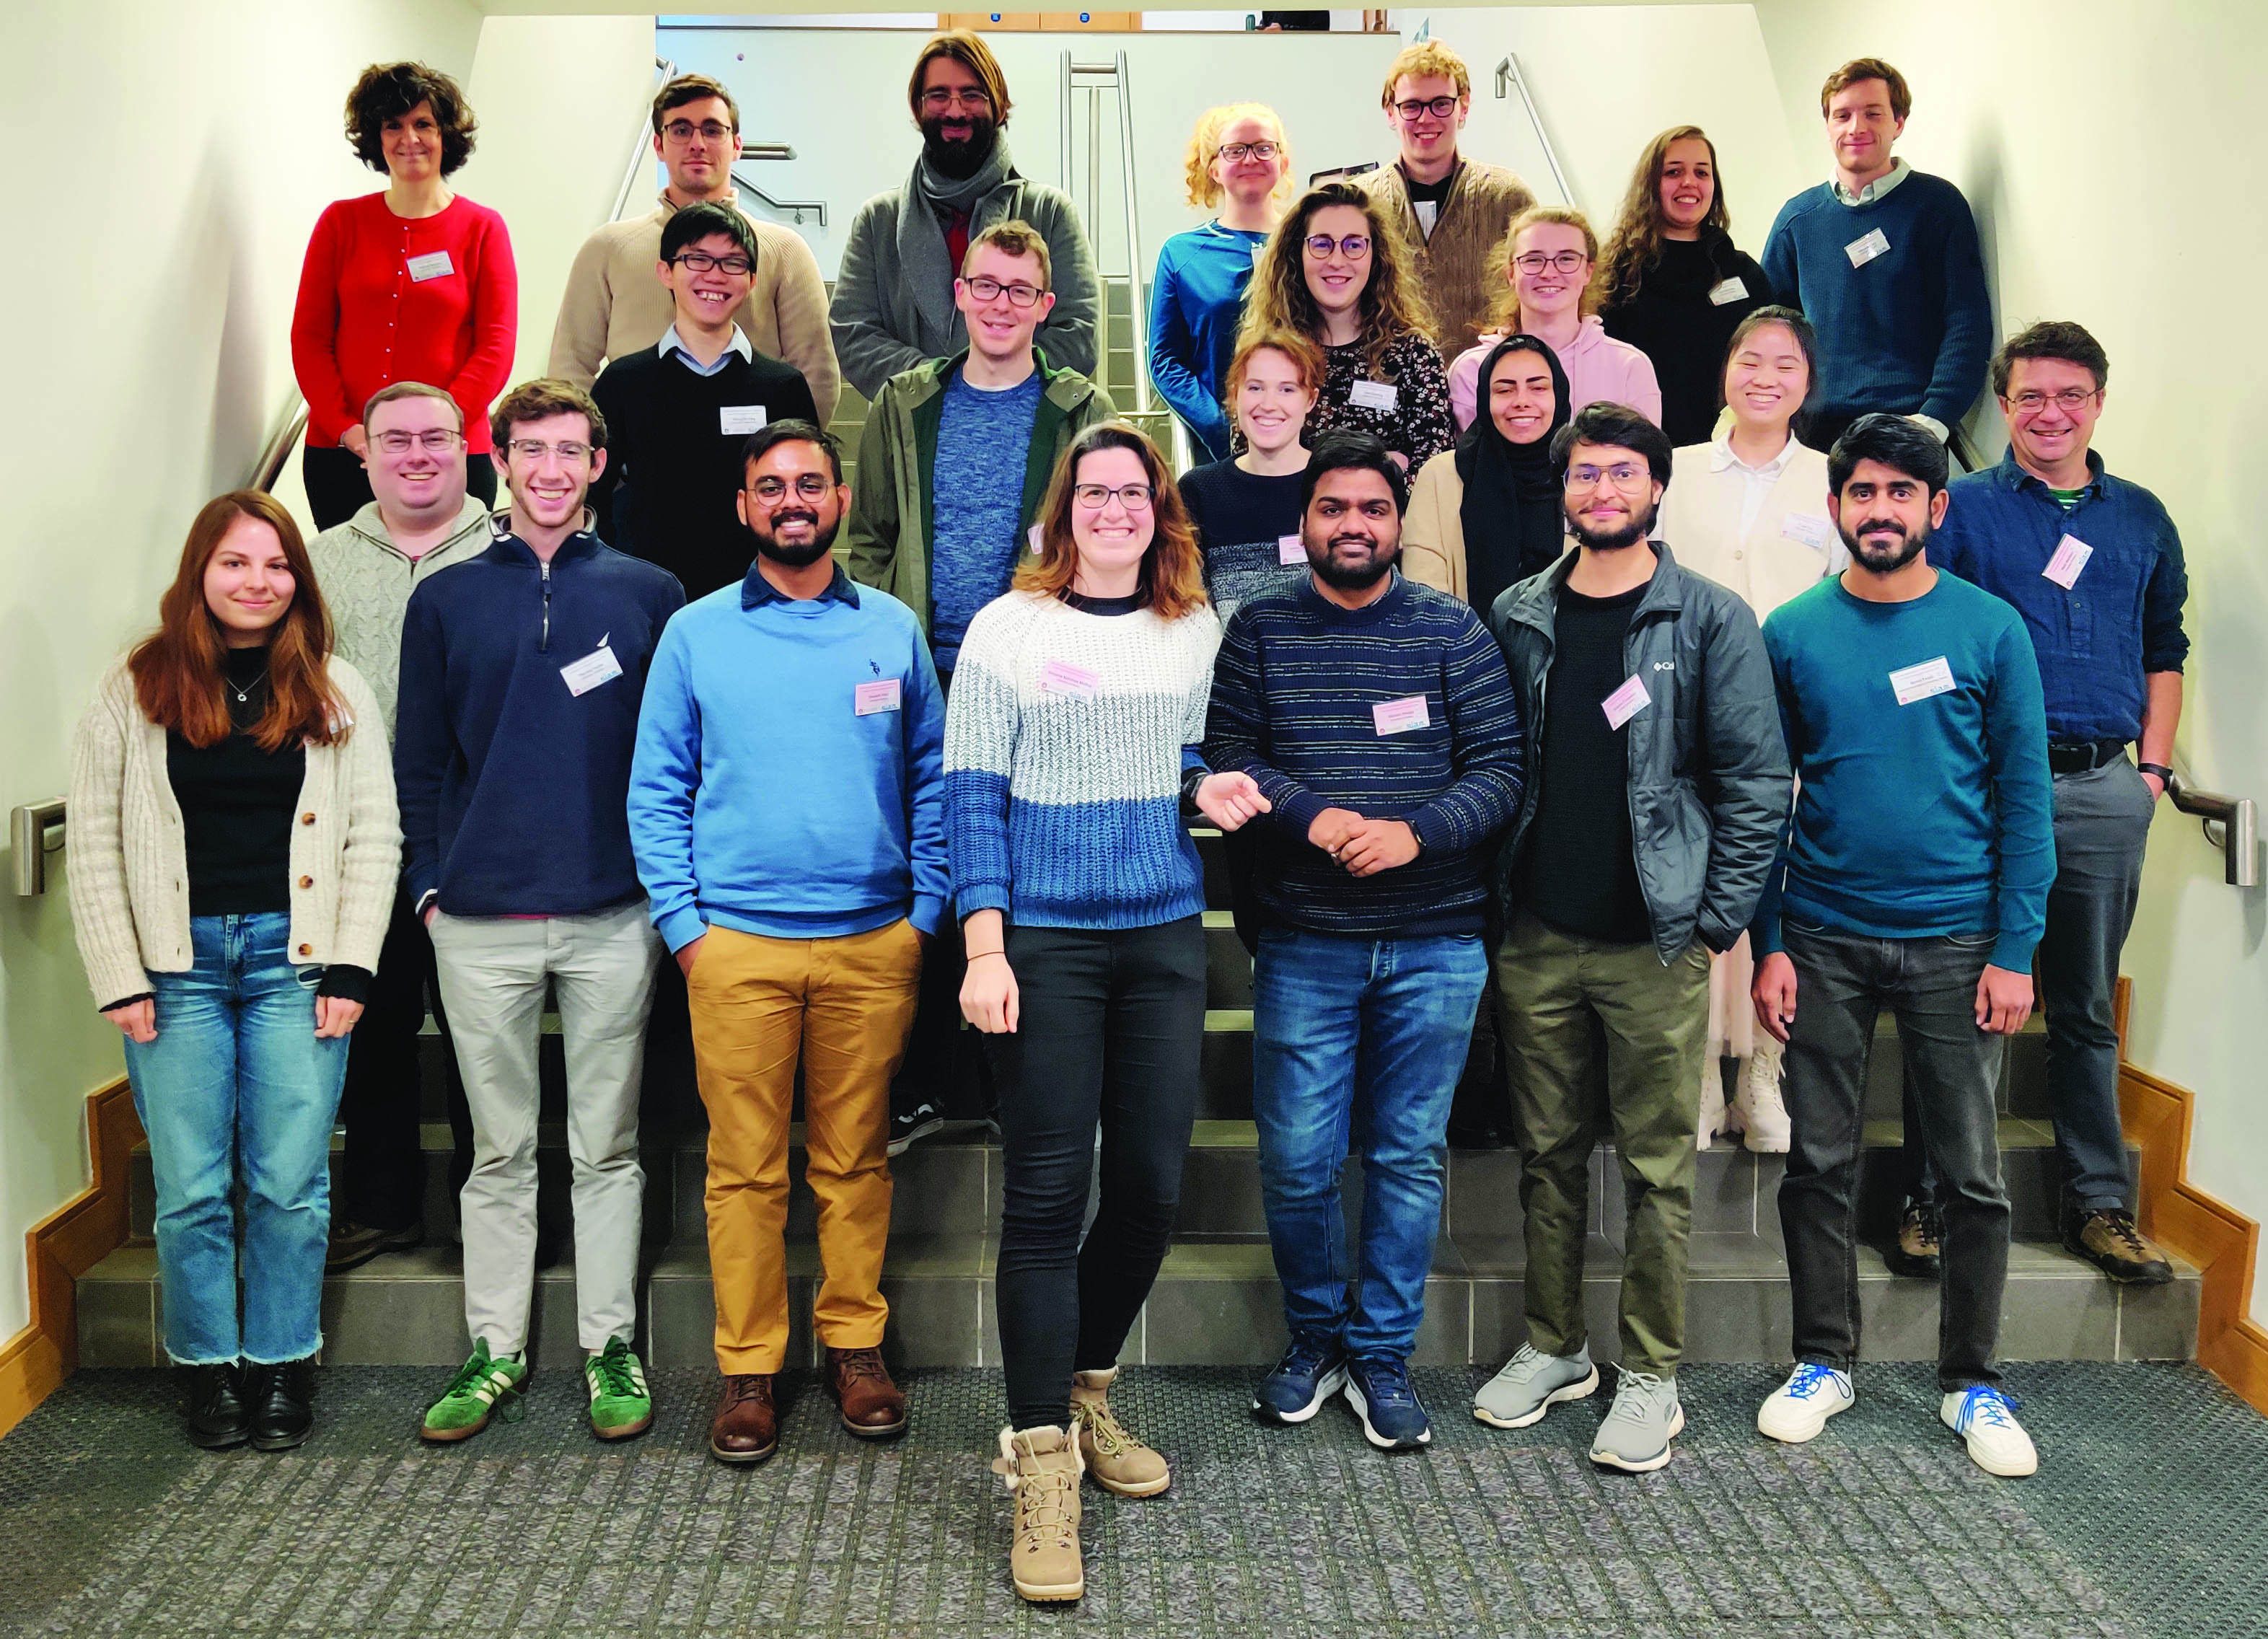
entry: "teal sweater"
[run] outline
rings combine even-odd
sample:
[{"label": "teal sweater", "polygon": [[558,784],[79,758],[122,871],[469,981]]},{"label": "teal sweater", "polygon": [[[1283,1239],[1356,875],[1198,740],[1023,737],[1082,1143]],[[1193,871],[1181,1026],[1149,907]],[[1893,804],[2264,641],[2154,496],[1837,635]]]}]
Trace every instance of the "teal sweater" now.
[{"label": "teal sweater", "polygon": [[[2021,616],[2007,604],[1941,570],[1932,592],[1909,602],[1877,605],[1851,596],[1837,581],[1823,582],[1771,614],[1763,628],[1799,790],[1783,854],[1785,871],[1774,871],[1752,928],[1758,955],[1780,949],[1782,916],[1876,937],[1902,938],[1998,932],[1992,965],[2029,974],[2055,867],[2044,711],[2038,667]],[[1891,676],[1941,659],[1953,687],[1899,702]]]}]

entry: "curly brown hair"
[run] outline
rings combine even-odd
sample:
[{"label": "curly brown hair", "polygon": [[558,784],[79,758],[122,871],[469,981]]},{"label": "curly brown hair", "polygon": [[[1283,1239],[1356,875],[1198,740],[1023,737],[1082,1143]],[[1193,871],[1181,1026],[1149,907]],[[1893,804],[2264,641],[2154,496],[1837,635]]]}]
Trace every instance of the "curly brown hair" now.
[{"label": "curly brown hair", "polygon": [[1645,274],[1660,261],[1666,226],[1660,200],[1662,174],[1670,148],[1678,141],[1697,140],[1707,146],[1712,188],[1712,205],[1699,225],[1703,239],[1729,233],[1729,217],[1714,143],[1701,128],[1689,124],[1669,128],[1653,139],[1638,160],[1621,206],[1616,224],[1600,260],[1598,280],[1602,306],[1615,307],[1636,299]]},{"label": "curly brown hair", "polygon": [[462,167],[475,149],[477,122],[461,89],[451,77],[422,62],[401,62],[366,67],[348,95],[345,106],[345,136],[358,158],[371,169],[384,174],[387,170],[380,143],[385,121],[405,115],[423,102],[430,105],[442,139],[441,174],[446,177]]},{"label": "curly brown hair", "polygon": [[1488,332],[1507,334],[1525,328],[1521,318],[1517,290],[1511,276],[1511,260],[1520,234],[1528,227],[1543,222],[1575,227],[1581,232],[1594,272],[1581,296],[1579,312],[1586,318],[1596,312],[1601,305],[1599,246],[1595,233],[1582,212],[1571,207],[1535,205],[1524,209],[1512,219],[1504,236],[1491,251],[1484,264],[1484,282],[1493,294],[1485,327]]},{"label": "curly brown hair", "polygon": [[1071,587],[1079,560],[1071,522],[1079,463],[1087,454],[1108,449],[1129,449],[1140,459],[1152,492],[1153,535],[1139,567],[1139,585],[1150,606],[1162,620],[1177,620],[1205,604],[1202,554],[1170,469],[1152,442],[1130,423],[1114,418],[1092,424],[1078,434],[1058,460],[1039,514],[1040,545],[1036,557],[1019,568],[1012,583],[1014,590],[1058,596]]},{"label": "curly brown hair", "polygon": [[1366,191],[1346,181],[1331,181],[1311,189],[1299,199],[1270,238],[1254,273],[1247,293],[1242,331],[1287,329],[1319,342],[1325,330],[1324,320],[1304,275],[1304,243],[1311,219],[1323,209],[1343,205],[1363,212],[1371,242],[1371,272],[1358,303],[1366,364],[1374,372],[1381,369],[1385,349],[1404,335],[1413,334],[1435,340],[1434,321],[1401,232],[1386,220],[1377,202]]}]

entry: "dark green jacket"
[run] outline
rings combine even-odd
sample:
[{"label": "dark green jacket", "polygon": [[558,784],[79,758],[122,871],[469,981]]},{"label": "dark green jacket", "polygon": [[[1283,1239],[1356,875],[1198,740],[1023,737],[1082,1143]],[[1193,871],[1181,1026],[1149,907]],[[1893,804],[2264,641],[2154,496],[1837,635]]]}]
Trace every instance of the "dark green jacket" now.
[{"label": "dark green jacket", "polygon": [[[1624,650],[1627,674],[1642,676],[1651,702],[1628,721],[1629,801],[1637,874],[1649,911],[1658,955],[1666,966],[1697,937],[1713,952],[1731,947],[1750,920],[1777,854],[1790,805],[1792,781],[1767,655],[1756,617],[1736,593],[1678,567],[1668,548],[1656,541],[1659,565],[1633,613]],[[1550,569],[1505,591],[1488,620],[1506,656],[1526,731],[1528,779],[1521,810],[1501,848],[1497,868],[1497,903],[1507,928],[1515,914],[1513,865],[1552,772],[1540,756],[1558,595],[1579,555],[1570,552]]]}]

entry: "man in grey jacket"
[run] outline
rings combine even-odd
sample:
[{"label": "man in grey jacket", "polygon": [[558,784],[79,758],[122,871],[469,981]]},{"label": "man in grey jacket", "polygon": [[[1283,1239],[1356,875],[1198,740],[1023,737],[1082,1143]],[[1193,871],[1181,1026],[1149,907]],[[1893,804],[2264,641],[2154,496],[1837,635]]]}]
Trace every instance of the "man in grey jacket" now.
[{"label": "man in grey jacket", "polygon": [[1071,201],[1061,191],[1020,177],[1001,135],[1012,106],[1000,66],[978,34],[952,29],[931,38],[919,55],[909,85],[909,105],[923,137],[922,154],[906,186],[869,199],[853,219],[842,254],[829,312],[832,333],[843,378],[871,401],[891,377],[968,346],[967,328],[955,305],[954,283],[970,241],[992,224],[1018,219],[1037,230],[1049,247],[1055,303],[1036,339],[1050,366],[1092,377],[1098,361],[1099,293],[1094,255]]},{"label": "man in grey jacket", "polygon": [[1660,430],[1632,408],[1604,402],[1586,407],[1552,441],[1576,553],[1499,596],[1490,621],[1506,658],[1528,734],[1528,785],[1498,867],[1505,941],[1497,957],[1497,994],[1521,1158],[1528,1341],[1475,1399],[1476,1415],[1496,1427],[1522,1428],[1597,1387],[1582,1304],[1588,1159],[1594,1143],[1593,1025],[1604,1031],[1609,1102],[1627,1204],[1617,1393],[1589,1452],[1594,1462],[1638,1472],[1662,1467],[1684,1422],[1674,1378],[1683,1353],[1697,1106],[1712,955],[1737,941],[1762,893],[1788,809],[1792,784],[1766,652],[1756,619],[1738,596],[1677,566],[1668,548],[1648,539],[1670,474],[1671,446]]}]

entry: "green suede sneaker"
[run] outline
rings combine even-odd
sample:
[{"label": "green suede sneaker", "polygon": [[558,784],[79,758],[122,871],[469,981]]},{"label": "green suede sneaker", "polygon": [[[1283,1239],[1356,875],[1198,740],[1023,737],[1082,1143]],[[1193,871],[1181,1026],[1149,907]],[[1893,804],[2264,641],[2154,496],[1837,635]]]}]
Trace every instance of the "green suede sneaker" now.
[{"label": "green suede sneaker", "polygon": [[468,1438],[486,1427],[493,1413],[503,1415],[507,1422],[517,1421],[526,1409],[522,1397],[529,1370],[519,1356],[491,1357],[485,1340],[476,1340],[473,1353],[443,1394],[427,1411],[420,1431],[427,1441],[449,1442]]},{"label": "green suede sneaker", "polygon": [[603,1440],[624,1439],[644,1432],[652,1420],[652,1397],[641,1363],[624,1339],[611,1338],[602,1353],[586,1359],[585,1371],[591,1398],[589,1415],[593,1435]]}]

